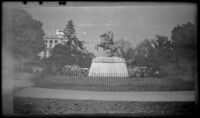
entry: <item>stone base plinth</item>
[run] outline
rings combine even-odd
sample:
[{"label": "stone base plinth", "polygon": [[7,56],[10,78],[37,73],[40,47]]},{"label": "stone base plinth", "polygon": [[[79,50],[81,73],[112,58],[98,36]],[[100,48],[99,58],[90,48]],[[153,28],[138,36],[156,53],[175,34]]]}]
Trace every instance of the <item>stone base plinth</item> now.
[{"label": "stone base plinth", "polygon": [[91,77],[128,77],[128,73],[125,61],[123,58],[115,57],[97,57],[93,59],[92,62],[89,73],[90,78]]}]

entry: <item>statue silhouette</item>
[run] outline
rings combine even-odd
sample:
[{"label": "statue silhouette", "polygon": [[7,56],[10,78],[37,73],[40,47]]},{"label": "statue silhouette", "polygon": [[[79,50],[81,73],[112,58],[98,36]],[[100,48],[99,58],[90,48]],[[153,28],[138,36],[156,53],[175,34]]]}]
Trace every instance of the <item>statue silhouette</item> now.
[{"label": "statue silhouette", "polygon": [[114,56],[117,51],[120,50],[120,52],[122,52],[121,48],[115,44],[114,43],[113,39],[114,37],[112,32],[107,32],[109,33],[103,33],[105,34],[101,35],[100,34],[101,42],[95,46],[95,48],[98,52],[98,48],[100,47],[104,49],[105,50],[110,50],[111,52],[109,56],[110,57]]}]

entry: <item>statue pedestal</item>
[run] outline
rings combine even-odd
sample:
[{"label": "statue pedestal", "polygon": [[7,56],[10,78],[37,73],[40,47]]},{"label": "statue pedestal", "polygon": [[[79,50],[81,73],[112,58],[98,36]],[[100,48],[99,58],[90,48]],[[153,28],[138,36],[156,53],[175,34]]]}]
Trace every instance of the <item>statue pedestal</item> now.
[{"label": "statue pedestal", "polygon": [[115,57],[97,57],[93,59],[92,62],[89,73],[90,78],[91,77],[128,77],[128,73],[125,61],[123,58]]}]

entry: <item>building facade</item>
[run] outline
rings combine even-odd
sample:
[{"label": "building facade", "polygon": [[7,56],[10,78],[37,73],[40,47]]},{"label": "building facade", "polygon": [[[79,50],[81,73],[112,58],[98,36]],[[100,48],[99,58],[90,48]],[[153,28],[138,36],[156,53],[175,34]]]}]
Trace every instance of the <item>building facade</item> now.
[{"label": "building facade", "polygon": [[39,59],[45,59],[50,57],[51,55],[51,50],[58,44],[63,44],[68,41],[68,38],[66,37],[64,37],[64,33],[62,31],[58,30],[56,30],[56,35],[47,35],[43,37],[44,42],[45,46],[45,47],[46,48],[37,55],[41,58]]}]

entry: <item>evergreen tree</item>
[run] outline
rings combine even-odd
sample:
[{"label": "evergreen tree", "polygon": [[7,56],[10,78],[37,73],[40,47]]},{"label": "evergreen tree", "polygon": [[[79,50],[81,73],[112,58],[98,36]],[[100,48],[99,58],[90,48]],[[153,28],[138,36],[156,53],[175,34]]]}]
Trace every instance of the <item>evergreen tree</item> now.
[{"label": "evergreen tree", "polygon": [[93,57],[91,57],[91,54],[93,53],[89,53],[83,46],[83,42],[79,40],[76,36],[75,26],[72,20],[70,20],[63,31],[64,32],[64,36],[68,38],[68,40],[66,44],[59,44],[54,47],[52,51],[52,56],[48,59],[46,61],[47,64],[45,64],[52,67],[47,67],[49,68],[53,68],[51,65],[53,65],[54,66],[54,69],[49,69],[50,72],[55,71],[63,70],[61,69],[66,65],[77,65],[81,67],[85,67],[89,68]]}]

